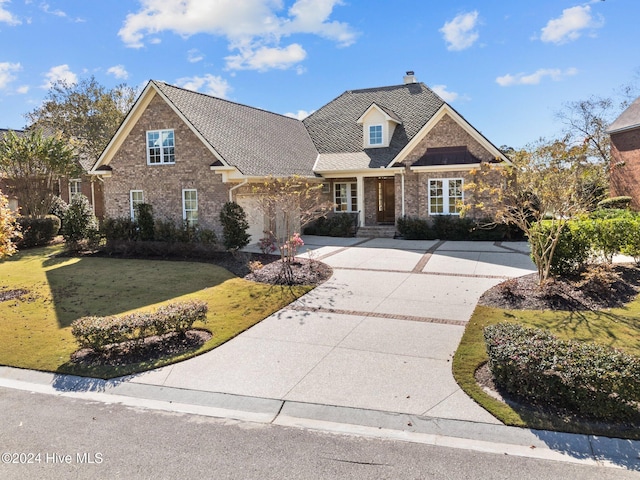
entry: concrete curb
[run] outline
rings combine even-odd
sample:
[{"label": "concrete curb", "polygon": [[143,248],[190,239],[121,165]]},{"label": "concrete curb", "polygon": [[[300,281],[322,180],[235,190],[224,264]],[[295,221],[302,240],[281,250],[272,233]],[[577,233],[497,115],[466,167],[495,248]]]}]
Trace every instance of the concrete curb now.
[{"label": "concrete curb", "polygon": [[390,412],[228,394],[133,383],[127,382],[127,377],[110,380],[105,380],[4,367],[0,367],[0,387],[106,403],[115,403],[134,407],[307,429],[342,434],[355,435],[472,450],[491,453],[640,471],[640,441],[527,429],[490,424]]}]

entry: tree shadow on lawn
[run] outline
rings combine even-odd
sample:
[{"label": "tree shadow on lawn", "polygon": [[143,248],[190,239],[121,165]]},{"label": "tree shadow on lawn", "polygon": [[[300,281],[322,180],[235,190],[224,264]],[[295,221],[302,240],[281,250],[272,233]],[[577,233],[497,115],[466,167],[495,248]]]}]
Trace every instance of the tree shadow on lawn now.
[{"label": "tree shadow on lawn", "polygon": [[46,274],[58,323],[61,328],[68,327],[76,319],[85,316],[109,316],[144,307],[219,285],[236,276],[222,268],[210,264],[191,262],[177,262],[154,260],[120,259],[83,257],[72,263],[64,262],[52,262],[58,267],[47,269]]}]

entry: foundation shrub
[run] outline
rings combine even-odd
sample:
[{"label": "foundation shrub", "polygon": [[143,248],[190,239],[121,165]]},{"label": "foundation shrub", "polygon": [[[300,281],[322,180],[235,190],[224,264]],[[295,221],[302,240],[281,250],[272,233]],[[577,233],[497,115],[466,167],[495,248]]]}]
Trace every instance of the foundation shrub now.
[{"label": "foundation shrub", "polygon": [[437,238],[436,233],[428,220],[416,217],[402,217],[397,220],[397,228],[400,235],[408,240],[434,240]]},{"label": "foundation shrub", "polygon": [[195,301],[173,303],[159,308],[154,312],[135,313],[118,316],[99,317],[93,316],[83,317],[72,322],[72,333],[81,348],[90,348],[97,352],[103,352],[110,346],[126,342],[131,342],[132,346],[141,345],[146,337],[157,335],[161,336],[170,333],[183,335],[192,328],[196,320],[205,322],[208,308],[205,302]]},{"label": "foundation shrub", "polygon": [[352,237],[355,233],[355,227],[357,218],[357,214],[343,212],[319,218],[309,225],[304,228],[304,234],[311,235],[316,235],[336,237]]},{"label": "foundation shrub", "polygon": [[226,202],[223,206],[219,215],[220,221],[223,227],[223,244],[226,249],[233,251],[238,250],[248,245],[251,237],[248,233],[249,225],[246,214],[243,208],[235,202]]},{"label": "foundation shrub", "polygon": [[60,230],[61,224],[60,218],[54,215],[48,215],[44,217],[31,217],[23,216],[16,218],[22,233],[22,238],[18,239],[17,244],[19,249],[46,245],[51,243]]},{"label": "foundation shrub", "polygon": [[498,323],[485,328],[484,337],[489,358],[489,366],[497,385],[513,395],[523,398],[542,406],[551,405],[591,419],[608,421],[635,420],[640,419],[640,358],[601,345],[576,341],[562,341],[547,331],[509,323]]}]

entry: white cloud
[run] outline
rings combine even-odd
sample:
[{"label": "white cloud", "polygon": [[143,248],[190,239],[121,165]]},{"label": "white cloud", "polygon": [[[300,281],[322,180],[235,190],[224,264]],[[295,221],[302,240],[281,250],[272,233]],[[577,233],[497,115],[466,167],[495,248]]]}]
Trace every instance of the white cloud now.
[{"label": "white cloud", "polygon": [[546,77],[550,78],[554,81],[559,81],[569,76],[576,75],[579,71],[575,68],[569,68],[564,70],[558,69],[540,69],[531,74],[520,73],[515,75],[509,74],[496,78],[496,82],[501,86],[526,85],[537,85]]},{"label": "white cloud", "polygon": [[19,87],[18,86],[17,93],[21,94],[25,94],[29,92],[30,88],[28,85],[23,85]]},{"label": "white cloud", "polygon": [[302,120],[307,117],[315,111],[298,110],[297,113],[293,113],[289,112],[285,113],[284,115],[288,117],[293,118],[300,120]]},{"label": "white cloud", "polygon": [[128,73],[123,65],[116,65],[107,69],[107,73],[113,75],[115,78],[120,79],[127,79],[128,77]]},{"label": "white cloud", "polygon": [[561,16],[550,20],[545,27],[542,28],[540,39],[544,42],[560,44],[575,40],[579,38],[583,30],[588,29],[593,29],[601,27],[604,23],[602,20],[596,21],[591,14],[591,8],[588,4],[564,9]]},{"label": "white cloud", "polygon": [[191,63],[196,63],[201,61],[204,59],[204,55],[197,49],[190,49],[187,53],[187,60]]},{"label": "white cloud", "polygon": [[46,13],[56,16],[65,18],[68,15],[63,11],[58,9],[54,10],[49,9],[51,8],[49,4],[47,3],[40,3],[40,8]]},{"label": "white cloud", "polygon": [[263,46],[255,48],[252,46],[240,49],[240,54],[225,57],[227,64],[227,68],[233,70],[252,70],[265,71],[271,69],[286,69],[300,62],[306,58],[306,51],[298,44],[294,43],[284,48]]},{"label": "white cloud", "polygon": [[455,92],[451,92],[447,90],[447,85],[435,85],[430,88],[435,92],[435,93],[441,97],[444,101],[449,103],[454,101],[459,98],[459,94]]},{"label": "white cloud", "polygon": [[[341,46],[347,46],[355,42],[356,34],[348,24],[329,20],[335,6],[342,4],[340,0],[297,0],[284,15],[280,13],[283,7],[283,0],[211,0],[207,1],[193,0],[141,0],[142,7],[137,13],[128,14],[118,34],[127,46],[137,48],[144,46],[146,37],[166,31],[187,37],[195,34],[202,33],[225,37],[229,43],[230,50],[239,52],[228,57],[228,69],[243,69],[254,68],[262,71],[271,68],[288,68],[293,65],[292,59],[297,58],[300,62],[306,55],[301,55],[302,47],[295,43],[285,47],[280,46],[281,38],[295,34],[313,34],[335,41]],[[269,56],[274,62],[273,66],[268,63]]]},{"label": "white cloud", "polygon": [[231,88],[227,81],[220,77],[209,74],[205,74],[204,76],[184,77],[176,80],[176,84],[181,87],[190,90],[197,91],[221,98],[226,98]]},{"label": "white cloud", "polygon": [[447,43],[447,49],[454,51],[463,50],[472,46],[479,37],[478,33],[475,29],[478,24],[478,19],[479,15],[477,11],[459,14],[453,20],[446,22],[439,31],[443,33],[443,37]]},{"label": "white cloud", "polygon": [[73,84],[77,83],[77,75],[71,71],[67,63],[62,65],[54,66],[44,75],[47,80],[42,86],[42,88],[48,89],[55,83],[59,81],[64,82],[68,84]]},{"label": "white cloud", "polygon": [[19,63],[0,62],[0,89],[3,89],[7,87],[9,83],[16,79],[15,73],[21,70],[22,68],[21,64]]},{"label": "white cloud", "polygon": [[3,4],[9,3],[9,0],[0,0],[0,23],[5,23],[9,25],[17,25],[21,24],[20,20],[16,17],[10,12],[3,7]]}]

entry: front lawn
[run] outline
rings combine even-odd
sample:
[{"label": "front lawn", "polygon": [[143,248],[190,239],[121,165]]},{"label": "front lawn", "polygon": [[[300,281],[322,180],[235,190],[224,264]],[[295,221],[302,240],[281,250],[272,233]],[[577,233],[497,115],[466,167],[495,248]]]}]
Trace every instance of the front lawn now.
[{"label": "front lawn", "polygon": [[[25,251],[0,263],[0,365],[56,372],[108,378],[146,370],[184,359],[215,348],[283,307],[313,287],[279,287],[247,281],[216,265],[194,262],[58,256],[62,247],[54,246]],[[70,362],[70,355],[79,348],[71,334],[71,323],[77,318],[88,315],[104,316],[119,314],[141,309],[153,309],[162,304],[189,299],[205,300],[209,308],[206,324],[198,323],[193,327],[209,330],[214,336],[196,351],[171,357],[121,366],[83,366]],[[21,295],[4,300],[2,292],[22,290]]]},{"label": "front lawn", "polygon": [[638,425],[609,425],[583,421],[567,415],[557,415],[517,403],[507,404],[489,395],[476,380],[474,372],[488,360],[482,330],[488,325],[503,322],[513,322],[532,327],[546,329],[562,339],[575,339],[603,344],[640,357],[640,297],[622,307],[597,310],[576,311],[548,310],[511,310],[478,305],[475,310],[466,328],[453,362],[454,377],[464,391],[482,406],[505,424],[524,427],[630,438],[640,438],[640,429]]}]

